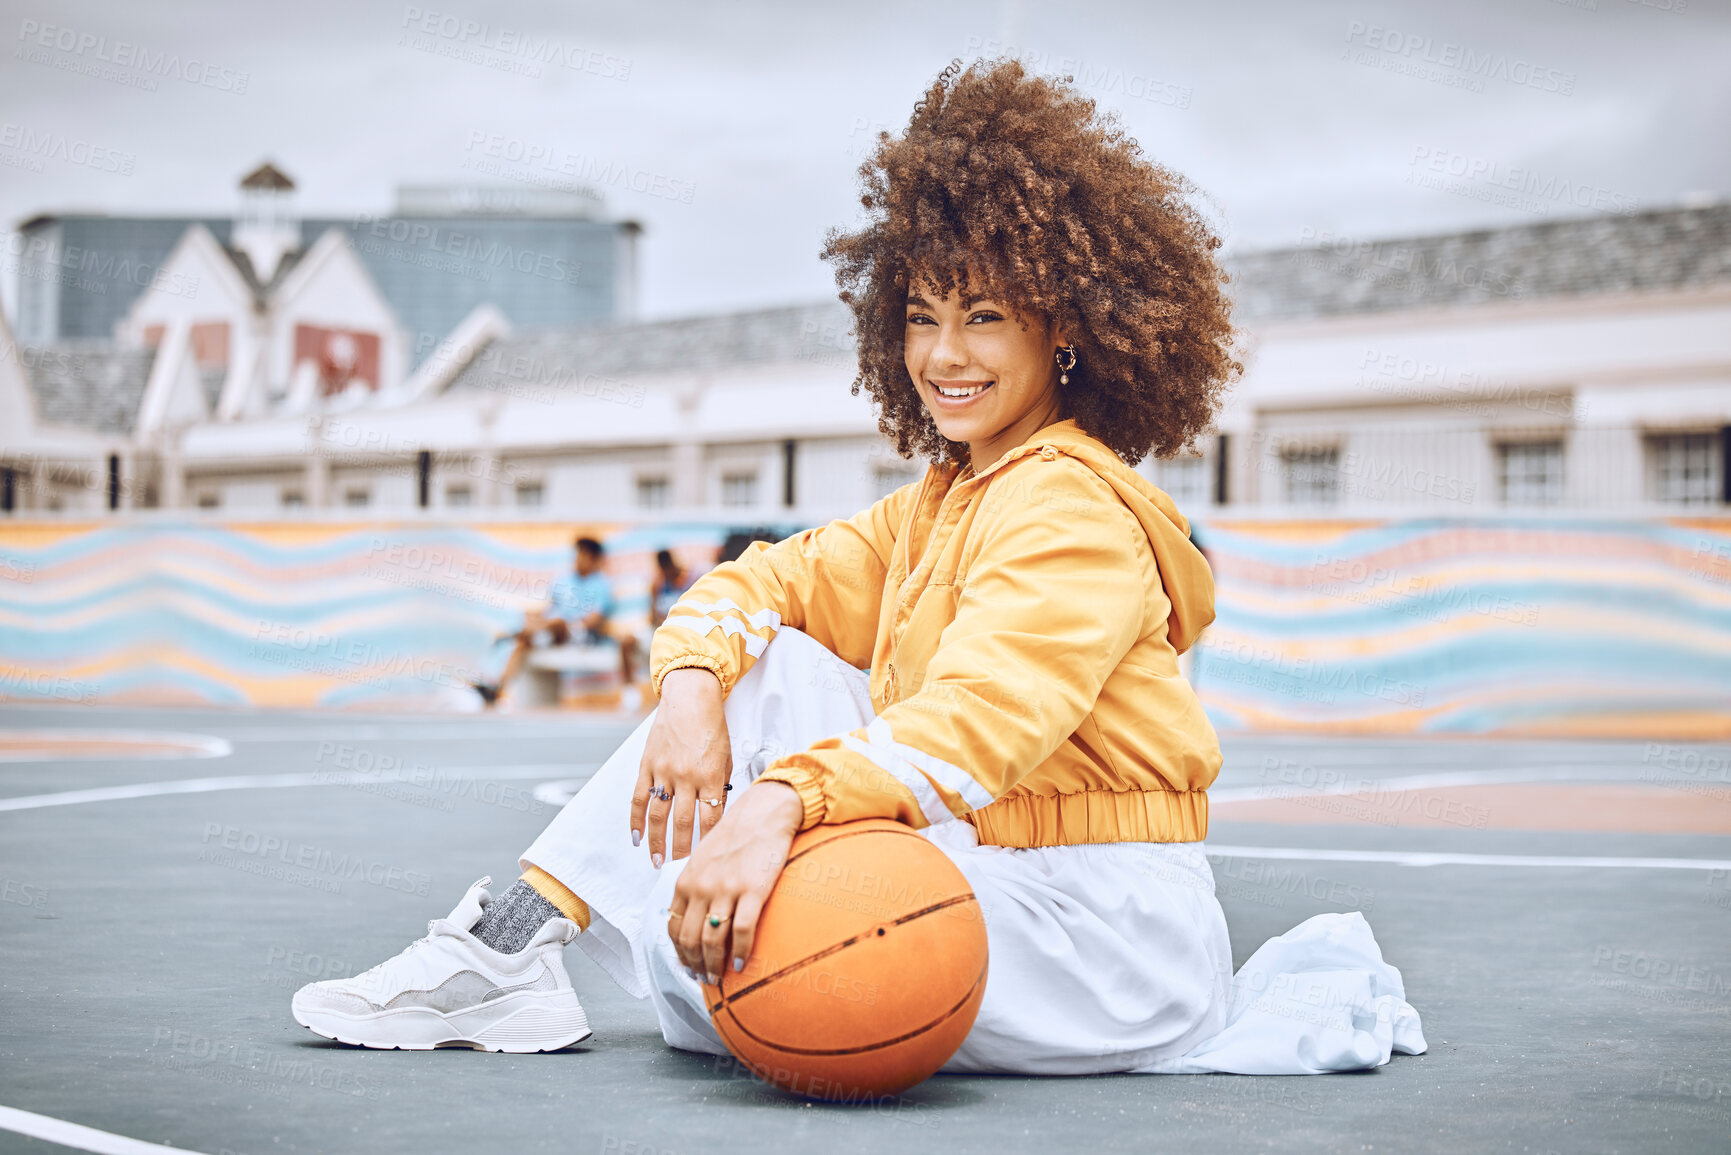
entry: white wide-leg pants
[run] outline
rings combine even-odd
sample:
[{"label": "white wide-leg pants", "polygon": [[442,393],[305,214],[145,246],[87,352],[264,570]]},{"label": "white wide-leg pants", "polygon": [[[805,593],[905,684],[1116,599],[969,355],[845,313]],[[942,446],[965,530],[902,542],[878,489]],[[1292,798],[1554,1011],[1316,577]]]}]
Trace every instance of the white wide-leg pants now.
[{"label": "white wide-leg pants", "polygon": [[[1319,915],[1258,951],[1234,980],[1226,926],[1202,843],[1112,843],[1025,849],[979,846],[971,824],[951,820],[924,831],[956,864],[973,888],[985,916],[990,961],[987,988],[974,1028],[944,1071],[1059,1075],[1130,1071],[1292,1073],[1355,1069],[1387,1062],[1391,1050],[1423,1051],[1417,1015],[1406,1005],[1398,971],[1385,963],[1360,915]],[[700,987],[677,963],[664,916],[684,860],[653,869],[647,848],[630,845],[628,807],[653,716],[643,722],[520,856],[560,880],[590,906],[592,924],[575,941],[626,990],[653,1001],[666,1042],[683,1050],[725,1054],[705,1010]],[[868,677],[798,630],[784,626],[724,703],[733,755],[734,797],[776,757],[873,721]]]}]

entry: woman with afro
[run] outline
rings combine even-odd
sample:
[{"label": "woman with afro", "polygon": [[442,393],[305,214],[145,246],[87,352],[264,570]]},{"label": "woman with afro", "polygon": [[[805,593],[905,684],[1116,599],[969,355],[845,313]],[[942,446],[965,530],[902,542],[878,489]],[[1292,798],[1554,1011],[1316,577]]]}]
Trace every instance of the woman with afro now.
[{"label": "woman with afro", "polygon": [[1238,368],[1216,237],[1186,199],[1192,191],[1065,83],[1028,75],[1017,62],[979,63],[940,74],[899,136],[883,135],[862,170],[864,225],[831,236],[825,249],[858,332],[859,376],[894,447],[929,464],[924,476],[852,517],[750,550],[693,583],[654,634],[650,663],[660,705],[520,857],[521,878],[496,899],[478,882],[426,938],[361,977],[313,984],[295,995],[295,1018],[320,1034],[369,1047],[421,1047],[456,1041],[512,1051],[557,1050],[591,1033],[559,956],[573,939],[632,995],[652,998],[666,1041],[683,1049],[722,1054],[699,985],[747,964],[759,913],[797,832],[819,824],[888,817],[923,831],[965,874],[985,913],[991,966],[977,1022],[946,1070],[1051,1074],[1145,1071],[1296,1073],[1363,1068],[1424,1047],[1417,1018],[1360,915],[1322,915],[1264,946],[1233,978],[1227,930],[1203,844],[1221,749],[1177,660],[1213,618],[1213,580],[1173,502],[1130,468],[1147,455],[1177,454],[1208,429]]}]

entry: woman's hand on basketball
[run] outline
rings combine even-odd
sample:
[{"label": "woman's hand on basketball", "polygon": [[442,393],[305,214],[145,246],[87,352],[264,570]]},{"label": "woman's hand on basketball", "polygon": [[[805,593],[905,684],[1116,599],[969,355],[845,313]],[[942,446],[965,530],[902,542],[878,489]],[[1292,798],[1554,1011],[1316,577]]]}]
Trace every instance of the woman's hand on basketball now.
[{"label": "woman's hand on basketball", "polygon": [[707,830],[676,884],[669,914],[669,932],[681,963],[714,985],[729,967],[740,971],[752,950],[758,917],[779,876],[805,812],[796,790],[779,781],[760,781],[744,791],[713,830]]},{"label": "woman's hand on basketball", "polygon": [[[652,861],[658,870],[665,860],[682,858],[690,853],[694,821],[706,838],[727,807],[698,801],[724,798],[733,765],[720,682],[710,670],[694,667],[671,670],[661,680],[661,699],[645,747],[631,803],[630,824],[634,846],[645,836]],[[669,826],[672,831],[672,846],[665,845]]]}]

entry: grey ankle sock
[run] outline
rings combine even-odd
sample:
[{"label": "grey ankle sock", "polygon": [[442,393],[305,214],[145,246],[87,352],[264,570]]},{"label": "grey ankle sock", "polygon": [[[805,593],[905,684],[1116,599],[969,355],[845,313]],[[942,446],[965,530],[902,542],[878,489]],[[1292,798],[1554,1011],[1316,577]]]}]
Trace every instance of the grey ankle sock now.
[{"label": "grey ankle sock", "polygon": [[507,890],[493,899],[484,909],[480,920],[471,931],[475,937],[499,953],[514,954],[521,951],[548,920],[561,916],[561,912],[524,881],[519,880]]}]

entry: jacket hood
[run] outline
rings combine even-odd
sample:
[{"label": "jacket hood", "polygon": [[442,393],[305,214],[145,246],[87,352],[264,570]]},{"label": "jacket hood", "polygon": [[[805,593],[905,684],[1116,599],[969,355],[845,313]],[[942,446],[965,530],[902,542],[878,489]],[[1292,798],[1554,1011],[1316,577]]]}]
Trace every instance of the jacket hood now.
[{"label": "jacket hood", "polygon": [[1186,652],[1214,618],[1214,583],[1208,562],[1189,538],[1189,524],[1168,495],[1132,469],[1100,441],[1082,430],[1073,418],[1043,427],[1021,446],[1009,451],[985,472],[989,473],[1010,462],[1048,446],[1087,465],[1110,485],[1139,522],[1147,536],[1172,608],[1168,621],[1169,639],[1178,653]]}]

